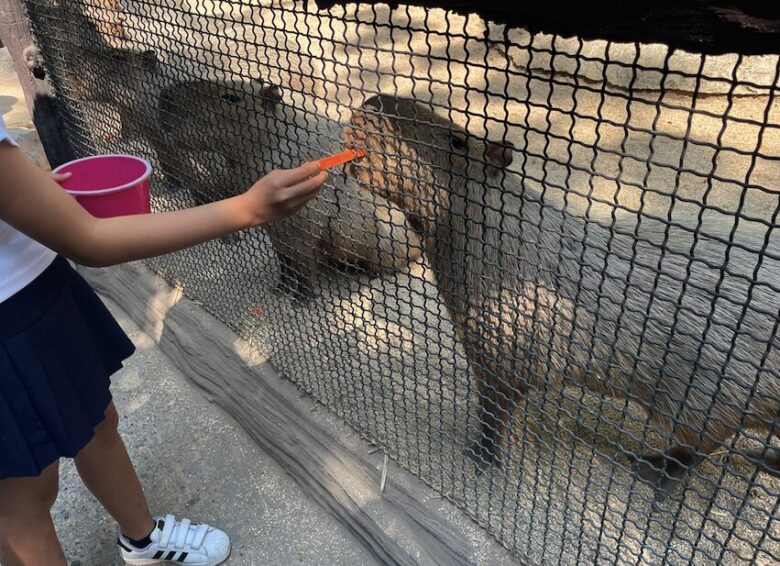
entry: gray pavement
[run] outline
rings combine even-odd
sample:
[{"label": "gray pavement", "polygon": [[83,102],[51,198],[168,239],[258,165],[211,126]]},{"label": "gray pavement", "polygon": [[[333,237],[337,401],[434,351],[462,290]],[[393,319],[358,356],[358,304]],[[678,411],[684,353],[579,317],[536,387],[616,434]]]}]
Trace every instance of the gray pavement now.
[{"label": "gray pavement", "polygon": [[[158,348],[151,338],[140,330],[121,309],[107,301],[114,315],[136,345],[138,351],[112,379],[112,388],[116,405],[121,416],[120,429],[144,485],[153,513],[182,515],[218,526],[229,533],[233,542],[233,553],[227,564],[237,565],[338,564],[375,564],[359,544],[321,507],[301,493],[297,485],[267,454],[262,451],[229,415],[205,399]],[[122,565],[115,544],[115,524],[81,483],[71,461],[63,461],[61,468],[61,491],[53,512],[56,527],[71,565],[90,566]]]}]

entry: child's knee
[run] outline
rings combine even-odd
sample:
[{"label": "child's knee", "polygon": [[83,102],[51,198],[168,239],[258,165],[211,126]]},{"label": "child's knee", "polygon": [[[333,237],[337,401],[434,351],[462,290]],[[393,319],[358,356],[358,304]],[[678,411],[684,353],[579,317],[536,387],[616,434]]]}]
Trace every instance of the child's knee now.
[{"label": "child's knee", "polygon": [[[58,478],[54,480],[45,482],[31,491],[30,500],[29,515],[34,515],[41,512],[48,514],[57,499],[59,488]],[[22,510],[22,517],[26,513]]]},{"label": "child's knee", "polygon": [[14,478],[0,481],[0,531],[5,531],[16,526],[20,526],[42,515],[47,515],[54,504],[58,494],[59,480],[58,475],[59,467],[57,461],[46,468],[39,476],[32,478]]}]

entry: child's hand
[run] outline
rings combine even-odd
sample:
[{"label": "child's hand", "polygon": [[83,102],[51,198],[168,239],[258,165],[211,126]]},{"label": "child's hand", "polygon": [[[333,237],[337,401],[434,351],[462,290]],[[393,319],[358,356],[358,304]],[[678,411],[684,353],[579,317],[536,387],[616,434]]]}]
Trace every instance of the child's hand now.
[{"label": "child's hand", "polygon": [[52,173],[52,177],[55,182],[60,183],[64,182],[72,176],[72,172],[67,172],[63,173]]},{"label": "child's hand", "polygon": [[254,226],[283,219],[297,212],[312,198],[317,194],[320,187],[327,178],[327,174],[320,171],[317,163],[308,163],[295,169],[283,170],[274,170],[255,183],[243,196],[250,209],[252,216],[251,225]]}]

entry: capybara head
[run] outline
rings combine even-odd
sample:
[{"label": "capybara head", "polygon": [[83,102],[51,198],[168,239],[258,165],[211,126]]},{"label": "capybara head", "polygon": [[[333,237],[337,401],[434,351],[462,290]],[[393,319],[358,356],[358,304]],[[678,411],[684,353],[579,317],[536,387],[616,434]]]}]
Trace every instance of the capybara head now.
[{"label": "capybara head", "polygon": [[108,47],[104,46],[72,55],[78,58],[78,72],[65,74],[62,78],[69,96],[79,100],[106,103],[129,107],[137,102],[139,112],[147,109],[140,107],[149,105],[148,89],[158,89],[160,71],[157,53],[153,50],[128,47]]},{"label": "capybara head", "polygon": [[268,111],[274,108],[282,99],[281,89],[277,86],[260,79],[251,80],[225,80],[221,81],[195,80],[178,83],[167,88],[161,93],[159,104],[160,121],[163,129],[170,132],[183,127],[191,131],[198,130],[208,133],[216,147],[221,143],[231,143],[232,138],[236,136],[241,137],[242,128],[254,126],[264,128],[264,124],[257,124],[258,119],[262,121]]},{"label": "capybara head", "polygon": [[122,65],[129,74],[137,70],[142,70],[148,72],[155,72],[159,70],[159,63],[156,51],[152,49],[139,50],[120,48],[107,48],[103,53],[107,64]]},{"label": "capybara head", "polygon": [[351,122],[344,130],[344,140],[348,146],[360,147],[366,150],[366,158],[349,166],[350,173],[354,174],[365,188],[395,202],[414,216],[431,219],[446,209],[451,195],[455,193],[465,196],[471,186],[497,184],[512,161],[513,146],[509,143],[490,141],[472,134],[413,100],[387,95],[377,95],[367,100],[353,115]]}]

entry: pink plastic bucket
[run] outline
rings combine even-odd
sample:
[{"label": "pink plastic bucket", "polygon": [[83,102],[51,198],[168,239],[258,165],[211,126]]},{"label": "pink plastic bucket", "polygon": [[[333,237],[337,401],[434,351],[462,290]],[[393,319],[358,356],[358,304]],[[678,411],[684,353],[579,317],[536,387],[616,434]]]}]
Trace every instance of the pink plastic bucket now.
[{"label": "pink plastic bucket", "polygon": [[75,160],[62,165],[53,170],[54,173],[72,172],[72,176],[61,184],[68,193],[75,197],[80,204],[95,217],[103,218],[147,213],[151,212],[150,203],[149,178],[153,168],[147,160],[128,155],[98,155]]}]

